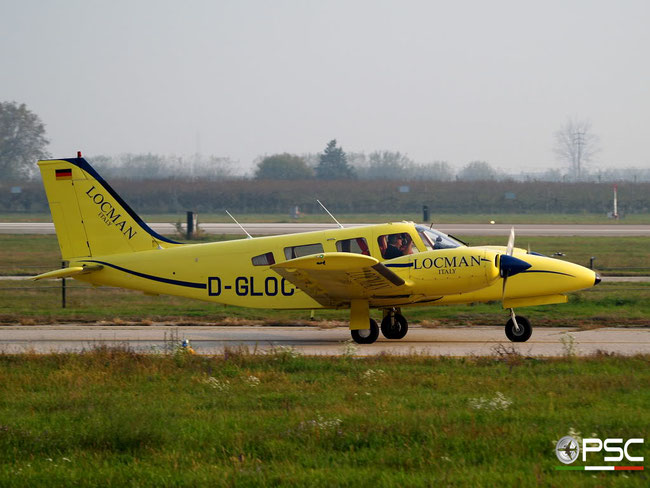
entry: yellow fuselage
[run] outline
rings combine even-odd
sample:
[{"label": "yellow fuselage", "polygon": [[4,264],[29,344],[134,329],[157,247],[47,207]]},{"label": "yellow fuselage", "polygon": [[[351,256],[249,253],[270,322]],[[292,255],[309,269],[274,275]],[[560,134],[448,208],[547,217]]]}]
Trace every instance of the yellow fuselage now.
[{"label": "yellow fuselage", "polygon": [[[428,250],[411,223],[393,223],[306,233],[222,242],[174,246],[168,248],[81,258],[70,261],[70,266],[101,265],[101,270],[88,275],[82,275],[75,278],[92,284],[130,288],[148,293],[174,295],[232,305],[258,308],[299,309],[323,308],[323,305],[282,277],[268,265],[253,264],[254,257],[272,253],[276,264],[287,260],[287,247],[321,244],[324,253],[337,253],[336,243],[345,239],[364,238],[368,244],[368,253],[405,281],[403,285],[386,290],[377,290],[368,300],[371,307],[384,307],[423,304],[441,304],[495,301],[504,298],[503,281],[499,273],[498,260],[506,248],[463,246],[451,249]],[[514,255],[532,265],[529,269],[508,279],[504,306],[521,306],[562,302],[562,293],[594,286],[595,272],[581,266],[515,249]],[[389,260],[382,259],[377,237],[397,232],[409,232],[418,252]]]}]

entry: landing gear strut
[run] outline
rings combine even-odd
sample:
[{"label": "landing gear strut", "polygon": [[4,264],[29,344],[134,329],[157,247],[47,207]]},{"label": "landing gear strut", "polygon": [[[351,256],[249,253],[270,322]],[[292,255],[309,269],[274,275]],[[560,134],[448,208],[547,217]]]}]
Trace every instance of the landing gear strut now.
[{"label": "landing gear strut", "polygon": [[370,344],[374,343],[377,339],[379,335],[379,328],[376,321],[372,319],[369,319],[369,329],[359,329],[351,330],[351,334],[352,338],[356,343],[361,344]]},{"label": "landing gear strut", "polygon": [[526,317],[515,315],[514,310],[511,308],[511,317],[506,324],[505,329],[505,333],[508,339],[513,342],[525,342],[532,336],[532,327],[529,321]]},{"label": "landing gear strut", "polygon": [[400,309],[390,309],[388,310],[384,310],[384,317],[381,323],[381,331],[385,338],[390,339],[402,339],[408,333],[408,323],[405,317],[399,313]]}]

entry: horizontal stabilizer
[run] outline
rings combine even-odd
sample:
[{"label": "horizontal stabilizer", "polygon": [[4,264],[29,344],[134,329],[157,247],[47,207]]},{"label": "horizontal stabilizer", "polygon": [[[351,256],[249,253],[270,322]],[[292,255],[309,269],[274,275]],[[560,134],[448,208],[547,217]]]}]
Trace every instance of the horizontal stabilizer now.
[{"label": "horizontal stabilizer", "polygon": [[78,275],[91,273],[99,270],[104,267],[101,265],[95,265],[91,266],[87,266],[69,267],[56,270],[37,275],[31,278],[31,279],[35,281],[45,279],[55,279],[71,277]]}]

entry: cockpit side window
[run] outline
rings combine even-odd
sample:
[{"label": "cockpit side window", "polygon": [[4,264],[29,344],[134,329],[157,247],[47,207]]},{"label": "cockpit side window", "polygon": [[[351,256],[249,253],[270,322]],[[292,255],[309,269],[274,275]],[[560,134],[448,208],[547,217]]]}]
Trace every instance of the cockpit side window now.
[{"label": "cockpit side window", "polygon": [[447,249],[460,247],[464,245],[449,236],[438,231],[421,226],[417,226],[416,228],[419,234],[428,250]]},{"label": "cockpit side window", "polygon": [[352,253],[361,254],[369,256],[370,254],[368,245],[366,239],[362,237],[347,239],[336,242],[336,248],[338,252],[345,252]]},{"label": "cockpit side window", "polygon": [[301,245],[300,246],[286,247],[284,250],[285,254],[285,258],[288,260],[296,258],[313,254],[323,253],[323,246],[320,242],[315,244]]},{"label": "cockpit side window", "polygon": [[378,237],[378,243],[383,259],[391,259],[402,256],[419,252],[417,247],[412,238],[408,232],[398,233],[382,235]]}]

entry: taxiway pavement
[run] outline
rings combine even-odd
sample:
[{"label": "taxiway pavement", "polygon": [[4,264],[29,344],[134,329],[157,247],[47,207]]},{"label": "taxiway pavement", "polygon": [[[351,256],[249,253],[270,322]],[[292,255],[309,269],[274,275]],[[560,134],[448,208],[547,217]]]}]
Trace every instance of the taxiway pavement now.
[{"label": "taxiway pavement", "polygon": [[295,326],[197,326],[191,327],[161,326],[54,325],[50,326],[0,326],[0,351],[6,353],[78,352],[100,346],[126,346],[138,352],[160,352],[186,338],[198,354],[223,354],[226,348],[245,348],[249,351],[265,352],[281,347],[290,347],[302,354],[336,356],[351,354],[357,356],[418,354],[436,356],[481,356],[502,355],[509,351],[516,351],[523,355],[539,357],[560,356],[568,354],[589,355],[599,351],[624,355],[650,354],[650,328],[602,328],[590,330],[581,330],[573,328],[535,328],[531,339],[525,343],[511,343],[505,337],[503,328],[488,326],[437,328],[412,327],[404,340],[392,341],[381,337],[372,345],[358,345],[351,342],[349,330],[344,327],[326,328]]}]

